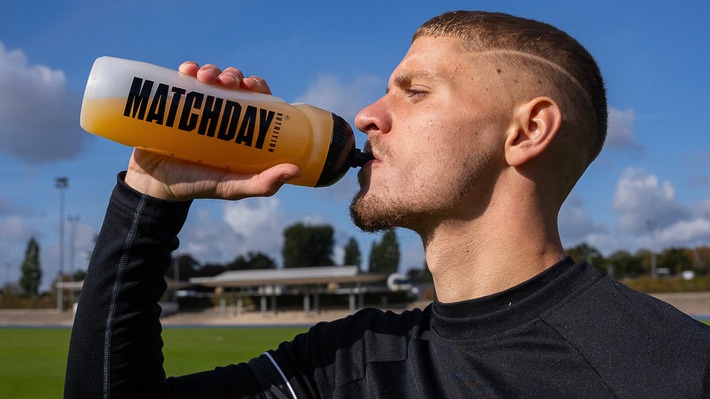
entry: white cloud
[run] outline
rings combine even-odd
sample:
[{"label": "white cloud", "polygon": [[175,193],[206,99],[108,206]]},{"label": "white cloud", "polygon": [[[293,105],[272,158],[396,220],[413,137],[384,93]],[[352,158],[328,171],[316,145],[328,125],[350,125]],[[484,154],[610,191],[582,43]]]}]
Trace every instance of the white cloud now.
[{"label": "white cloud", "polygon": [[658,251],[672,247],[692,247],[710,242],[710,198],[703,199],[694,204],[687,205],[680,202],[673,184],[669,181],[661,181],[657,176],[635,168],[626,168],[619,177],[613,199],[612,206],[618,217],[618,222],[614,225],[604,225],[594,222],[581,199],[573,194],[561,209],[559,220],[560,231],[565,248],[584,242],[598,249],[606,256],[618,250],[634,251],[652,246]]},{"label": "white cloud", "polygon": [[283,241],[283,216],[280,211],[280,200],[274,196],[269,198],[251,198],[235,202],[225,203],[224,208],[224,220],[232,229],[236,233],[244,240],[243,244],[244,248],[253,251],[259,251],[267,253],[280,253]]},{"label": "white cloud", "polygon": [[296,102],[302,102],[320,107],[333,112],[345,119],[349,121],[354,119],[355,115],[365,106],[379,97],[379,94],[383,93],[384,83],[380,78],[371,75],[356,77],[350,82],[343,82],[339,77],[332,75],[322,75],[311,85],[305,94],[297,99]]},{"label": "white cloud", "polygon": [[607,139],[605,145],[608,148],[618,150],[630,150],[636,153],[642,152],[642,147],[636,140],[633,128],[635,120],[635,111],[632,109],[624,110],[620,110],[610,107],[608,110],[608,128]]},{"label": "white cloud", "polygon": [[[385,84],[380,78],[370,75],[355,77],[349,82],[345,82],[339,77],[332,75],[322,75],[311,85],[303,96],[299,97],[294,101],[310,104],[330,111],[340,116],[350,123],[353,123],[356,114],[363,108],[375,100],[382,94]],[[356,169],[351,169],[342,180],[330,187],[319,189],[318,195],[322,198],[331,198],[339,200],[349,200],[356,191],[357,186],[356,177]],[[366,138],[364,134],[360,133],[353,127],[357,145],[360,149]]]},{"label": "white cloud", "polygon": [[280,208],[280,200],[274,196],[267,198],[250,198],[232,202],[226,202],[221,205],[221,215],[216,216],[208,210],[207,206],[194,205],[189,218],[180,235],[180,253],[188,253],[201,263],[223,263],[231,261],[236,257],[251,251],[257,251],[265,253],[275,259],[280,259],[283,240],[283,230],[286,226],[287,222]]},{"label": "white cloud", "polygon": [[692,246],[701,241],[707,242],[710,237],[710,218],[695,218],[693,219],[679,220],[661,231],[655,237],[660,243],[664,243],[666,247],[673,246]]},{"label": "white cloud", "polygon": [[588,244],[597,249],[604,255],[608,255],[619,249],[626,249],[637,246],[634,237],[610,227],[594,221],[589,211],[584,204],[582,198],[572,193],[561,209],[558,220],[560,233],[563,245],[566,249],[584,243]]},{"label": "white cloud", "polygon": [[644,241],[639,243],[640,240],[636,237],[615,230],[601,233],[593,233],[587,236],[584,241],[593,247],[598,249],[604,256],[608,256],[619,250],[623,250],[632,252],[645,245]]},{"label": "white cloud", "polygon": [[27,226],[23,223],[23,219],[19,216],[9,216],[0,220],[0,239],[5,240],[12,240],[23,239],[29,236],[30,234]]},{"label": "white cloud", "polygon": [[558,221],[560,233],[566,243],[573,243],[587,241],[590,234],[601,231],[601,227],[594,224],[590,216],[585,208],[581,198],[573,193],[562,206],[559,214]]},{"label": "white cloud", "polygon": [[648,221],[654,221],[656,228],[664,228],[686,217],[690,214],[677,199],[673,185],[668,181],[660,182],[657,176],[646,173],[640,169],[632,168],[626,168],[617,183],[617,187],[613,201],[613,209],[620,215],[619,226],[623,232],[639,234],[648,230]]},{"label": "white cloud", "polygon": [[181,254],[189,254],[201,263],[226,262],[231,260],[242,253],[245,237],[236,232],[223,220],[216,219],[208,210],[194,205],[191,214],[180,235],[180,247],[178,251]]},{"label": "white cloud", "polygon": [[31,65],[22,50],[7,50],[0,41],[0,150],[31,164],[36,164],[73,158],[81,151],[83,142],[88,135],[82,132],[79,126],[80,99],[78,95],[68,90],[63,72],[43,65]]},{"label": "white cloud", "polygon": [[632,234],[636,237],[635,242],[637,248],[649,246],[652,241],[657,250],[675,246],[690,247],[704,243],[710,240],[710,199],[705,199],[694,205],[689,206],[682,203],[678,199],[673,185],[668,181],[661,182],[658,177],[638,169],[630,168],[623,171],[617,184],[617,189],[614,198],[613,207],[619,216],[618,235]]},{"label": "white cloud", "polygon": [[301,222],[305,225],[309,226],[324,225],[331,224],[323,215],[317,214],[308,214],[303,216]]},{"label": "white cloud", "polygon": [[710,198],[707,198],[699,203],[695,208],[695,213],[701,216],[705,216],[710,217]]}]

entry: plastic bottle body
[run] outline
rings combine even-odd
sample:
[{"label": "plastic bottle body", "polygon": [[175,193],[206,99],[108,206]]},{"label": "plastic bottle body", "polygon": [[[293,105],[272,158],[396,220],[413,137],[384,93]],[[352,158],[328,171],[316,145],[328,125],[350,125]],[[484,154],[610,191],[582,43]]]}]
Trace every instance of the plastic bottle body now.
[{"label": "plastic bottle body", "polygon": [[[354,138],[342,148],[331,149],[334,130],[334,118],[340,118],[327,111],[304,104],[289,104],[277,97],[244,91],[228,90],[204,84],[193,78],[172,70],[140,62],[101,56],[95,62],[87,83],[81,111],[81,126],[87,131],[123,144],[212,166],[248,173],[259,172],[279,163],[292,163],[301,167],[301,176],[291,183],[306,186],[328,185],[338,180],[351,165],[339,165],[333,176],[323,176],[326,158],[335,156],[328,151],[341,151],[347,158],[354,149]],[[353,135],[351,130],[347,132],[335,131],[345,137]]]}]

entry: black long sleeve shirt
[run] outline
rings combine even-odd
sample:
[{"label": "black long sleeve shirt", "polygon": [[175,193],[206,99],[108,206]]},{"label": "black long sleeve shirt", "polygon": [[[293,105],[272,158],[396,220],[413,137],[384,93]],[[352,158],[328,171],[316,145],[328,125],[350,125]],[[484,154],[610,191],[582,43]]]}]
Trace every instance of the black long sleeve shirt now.
[{"label": "black long sleeve shirt", "polygon": [[493,296],[451,304],[436,302],[424,309],[397,314],[369,309],[334,322],[316,324],[309,331],[251,361],[190,375],[166,378],[162,367],[163,357],[158,301],[166,287],[163,276],[170,263],[170,254],[178,245],[177,237],[191,204],[165,202],[134,192],[119,180],[112,196],[83,287],[71,339],[65,391],[68,398],[451,398],[710,398],[710,329],[666,304],[615,283],[588,266],[564,260],[529,281]]}]

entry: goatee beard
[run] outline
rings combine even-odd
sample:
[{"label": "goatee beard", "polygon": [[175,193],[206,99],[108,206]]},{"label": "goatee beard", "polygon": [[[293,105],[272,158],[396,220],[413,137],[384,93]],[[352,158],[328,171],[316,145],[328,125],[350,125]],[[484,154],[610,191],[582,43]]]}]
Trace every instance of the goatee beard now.
[{"label": "goatee beard", "polygon": [[390,230],[397,227],[401,227],[401,216],[392,209],[387,210],[388,206],[379,198],[367,198],[366,200],[360,192],[353,197],[349,209],[351,218],[354,224],[362,230],[366,232],[374,232]]}]

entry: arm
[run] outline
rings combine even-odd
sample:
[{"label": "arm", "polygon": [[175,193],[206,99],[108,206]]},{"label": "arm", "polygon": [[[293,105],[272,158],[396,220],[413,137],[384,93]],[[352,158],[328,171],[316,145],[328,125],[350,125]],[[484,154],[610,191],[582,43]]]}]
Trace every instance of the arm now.
[{"label": "arm", "polygon": [[[238,199],[253,196],[272,195],[288,180],[299,175],[296,165],[278,165],[258,174],[242,174],[225,171],[136,150],[131,158],[125,178],[121,178],[112,195],[105,218],[89,267],[82,291],[72,334],[68,359],[65,392],[66,398],[111,397],[166,397],[170,394],[162,366],[162,349],[159,300],[165,290],[164,273],[170,263],[170,253],[178,246],[177,235],[186,219],[191,199],[200,198]],[[180,68],[181,72],[194,76],[204,82],[265,92],[268,88],[262,79],[244,78],[238,70],[230,68],[222,72],[214,66],[197,67],[194,63],[185,63]],[[216,377],[209,373],[200,381],[213,382]]]},{"label": "arm", "polygon": [[170,254],[178,245],[176,237],[187,215],[189,202],[168,203],[142,195],[119,182],[112,195],[101,231],[96,244],[82,291],[71,339],[65,387],[65,398],[122,397],[134,389],[148,397],[165,397],[165,379],[162,368],[160,309],[157,303],[165,290],[164,273],[170,263]]}]

